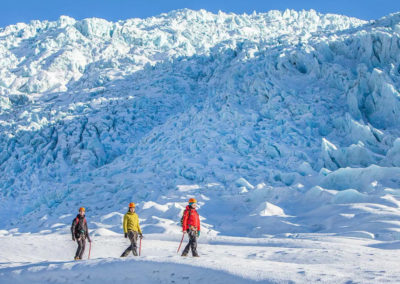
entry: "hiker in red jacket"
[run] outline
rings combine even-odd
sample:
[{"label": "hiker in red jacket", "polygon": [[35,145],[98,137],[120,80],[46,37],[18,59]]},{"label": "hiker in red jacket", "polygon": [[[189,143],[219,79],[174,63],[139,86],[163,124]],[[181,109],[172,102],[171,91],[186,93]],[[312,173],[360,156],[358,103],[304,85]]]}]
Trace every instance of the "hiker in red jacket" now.
[{"label": "hiker in red jacket", "polygon": [[197,239],[200,235],[200,221],[199,216],[196,210],[197,204],[196,198],[189,199],[189,204],[184,212],[182,219],[182,227],[183,233],[187,232],[189,237],[189,242],[186,246],[181,256],[187,256],[187,255],[191,247],[193,257],[199,257],[197,250]]},{"label": "hiker in red jacket", "polygon": [[85,216],[85,208],[81,207],[79,210],[79,213],[75,219],[73,220],[71,228],[72,238],[73,241],[77,241],[78,245],[78,247],[75,256],[74,260],[81,260],[85,249],[86,239],[86,237],[90,243],[91,241],[89,235],[87,223]]}]

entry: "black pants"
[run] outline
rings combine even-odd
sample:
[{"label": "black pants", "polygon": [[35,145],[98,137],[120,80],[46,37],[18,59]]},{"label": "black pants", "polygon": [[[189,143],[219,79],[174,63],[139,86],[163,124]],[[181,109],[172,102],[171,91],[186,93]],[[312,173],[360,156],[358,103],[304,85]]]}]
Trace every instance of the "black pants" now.
[{"label": "black pants", "polygon": [[86,240],[84,236],[82,236],[76,239],[78,244],[78,247],[76,252],[75,257],[76,258],[82,259],[83,254],[85,250],[85,248]]},{"label": "black pants", "polygon": [[193,257],[194,256],[198,256],[197,249],[197,231],[193,230],[189,230],[188,237],[189,235],[189,242],[186,246],[182,254],[183,255],[187,255],[191,247]]},{"label": "black pants", "polygon": [[131,242],[131,244],[124,252],[121,256],[125,257],[126,256],[132,251],[133,255],[136,256],[138,255],[137,250],[137,244],[138,236],[138,232],[132,231],[128,231],[128,237]]}]

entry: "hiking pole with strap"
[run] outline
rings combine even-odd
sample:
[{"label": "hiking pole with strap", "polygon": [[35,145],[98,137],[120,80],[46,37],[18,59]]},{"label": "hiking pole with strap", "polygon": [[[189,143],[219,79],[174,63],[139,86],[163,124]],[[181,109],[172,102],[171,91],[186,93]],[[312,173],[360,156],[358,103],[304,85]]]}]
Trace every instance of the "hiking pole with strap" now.
[{"label": "hiking pole with strap", "polygon": [[91,242],[89,242],[89,250],[88,259],[90,259],[91,247]]},{"label": "hiking pole with strap", "polygon": [[141,254],[141,248],[142,238],[140,238],[139,252],[139,257]]},{"label": "hiking pole with strap", "polygon": [[185,234],[183,232],[182,238],[180,242],[180,244],[178,248],[177,252],[178,254],[181,247],[184,237]]}]

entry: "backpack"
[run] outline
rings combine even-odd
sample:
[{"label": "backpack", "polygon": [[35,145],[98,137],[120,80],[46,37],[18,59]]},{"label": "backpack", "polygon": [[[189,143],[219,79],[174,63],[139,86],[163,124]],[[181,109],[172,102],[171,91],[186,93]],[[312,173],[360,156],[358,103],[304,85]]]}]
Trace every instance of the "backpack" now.
[{"label": "backpack", "polygon": [[[182,228],[183,226],[183,222],[185,211],[188,209],[185,209],[183,213],[181,219],[181,223],[180,221]],[[191,210],[189,208],[189,213],[188,218],[189,218],[191,214]]]},{"label": "backpack", "polygon": [[81,234],[85,234],[85,227],[86,221],[86,217],[84,217],[82,222],[80,225],[79,221],[80,221],[78,217],[75,218],[76,223],[75,225],[75,229],[77,229],[76,232],[76,234],[81,235]]}]

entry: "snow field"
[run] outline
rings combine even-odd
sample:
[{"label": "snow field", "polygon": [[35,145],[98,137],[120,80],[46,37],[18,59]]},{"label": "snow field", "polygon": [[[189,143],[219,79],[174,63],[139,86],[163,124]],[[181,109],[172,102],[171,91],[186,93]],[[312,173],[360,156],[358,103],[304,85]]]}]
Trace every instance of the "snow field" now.
[{"label": "snow field", "polygon": [[[281,237],[259,239],[230,237],[200,238],[199,249],[201,258],[183,258],[176,254],[180,239],[179,235],[160,235],[154,234],[146,235],[142,242],[142,256],[135,259],[132,255],[124,259],[118,257],[129,244],[122,234],[114,236],[93,236],[91,259],[77,262],[72,261],[76,246],[70,239],[70,235],[50,234],[24,234],[19,236],[0,237],[0,241],[4,246],[1,256],[0,273],[0,283],[71,283],[71,281],[91,283],[113,283],[120,281],[139,281],[143,283],[210,283],[224,283],[229,280],[233,283],[393,283],[399,282],[398,251],[392,249],[399,247],[398,242],[384,243],[364,239],[337,237],[326,235],[299,234]],[[162,240],[166,237],[176,241]]]}]

